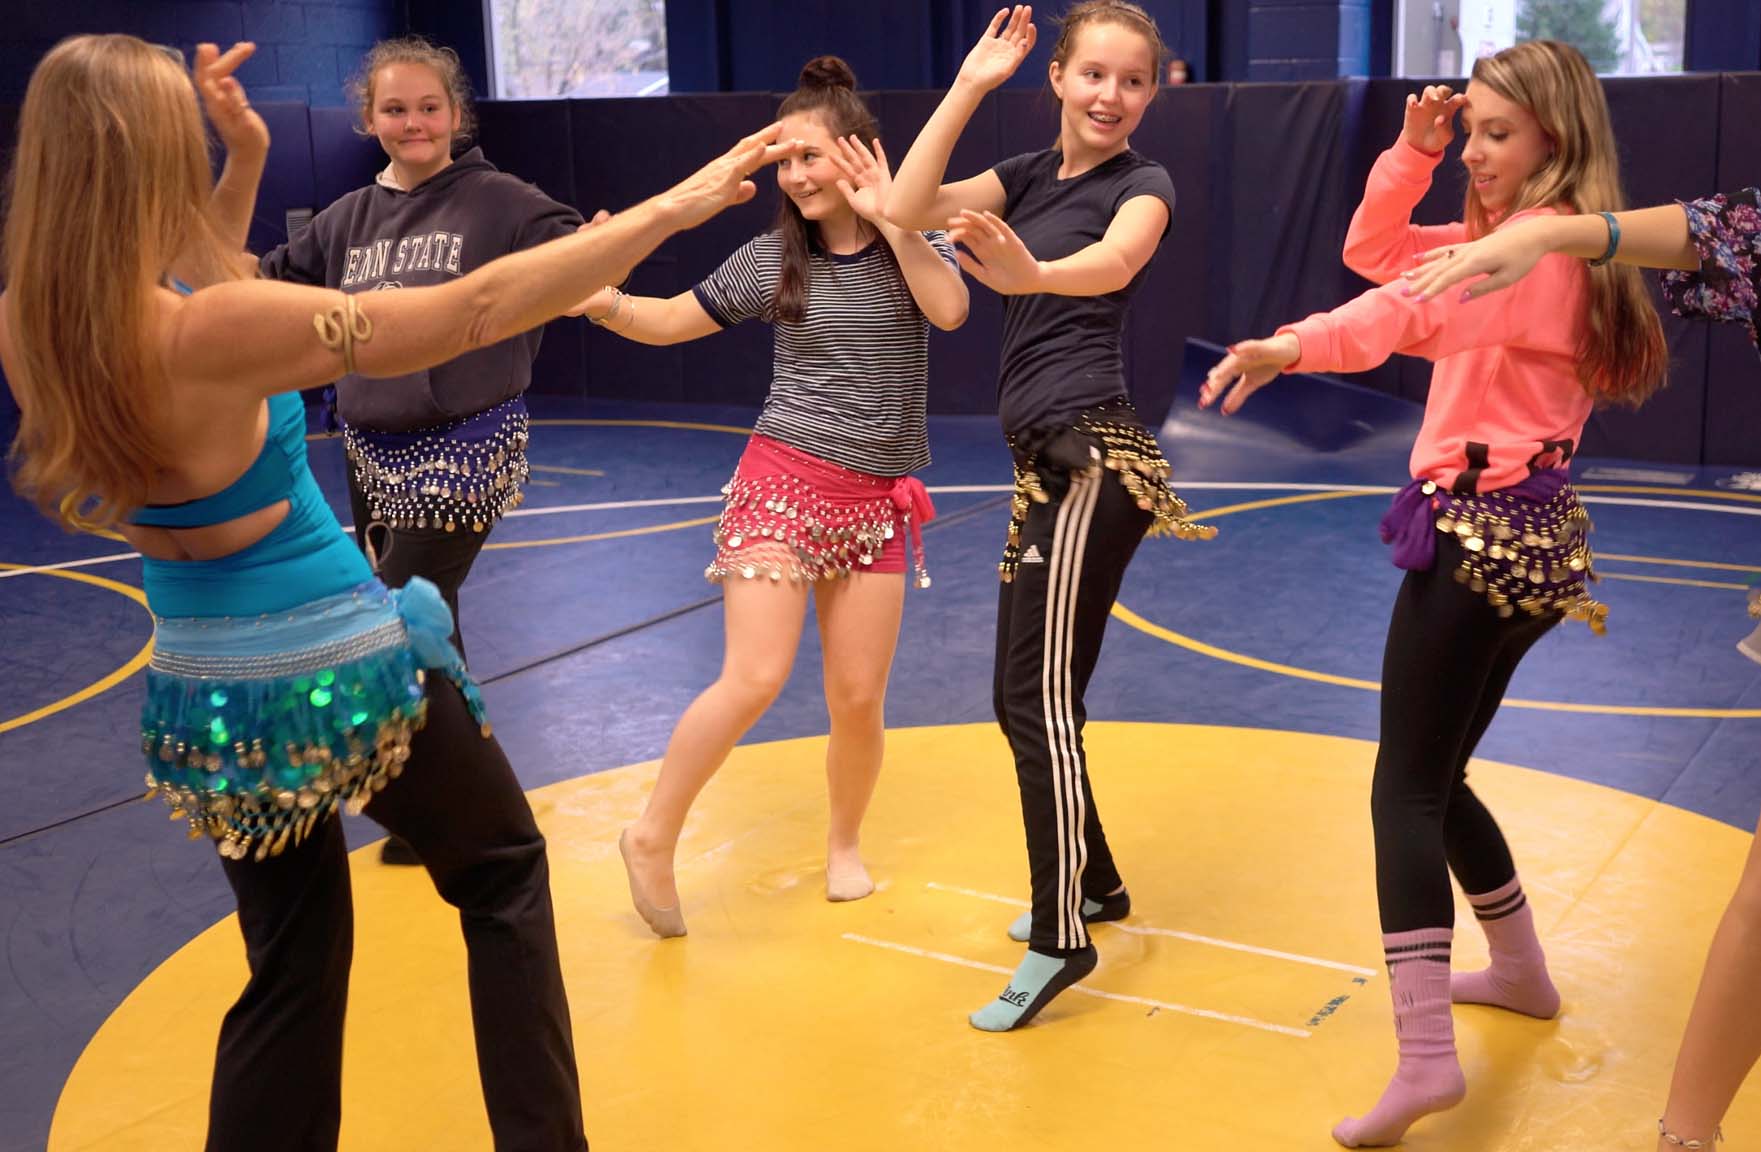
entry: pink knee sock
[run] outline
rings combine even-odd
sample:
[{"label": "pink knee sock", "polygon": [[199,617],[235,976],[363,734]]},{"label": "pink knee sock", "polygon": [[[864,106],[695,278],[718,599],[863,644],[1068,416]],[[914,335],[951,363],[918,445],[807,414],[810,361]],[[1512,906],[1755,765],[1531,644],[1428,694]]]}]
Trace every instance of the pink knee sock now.
[{"label": "pink knee sock", "polygon": [[1452,1107],[1465,1096],[1465,1083],[1456,1055],[1450,1011],[1450,983],[1449,962],[1452,928],[1433,928],[1384,935],[1383,940],[1389,971],[1399,1055],[1396,1072],[1375,1107],[1365,1117],[1344,1119],[1333,1130],[1334,1138],[1345,1147],[1386,1146],[1398,1143],[1409,1126],[1421,1116]]},{"label": "pink knee sock", "polygon": [[1543,1019],[1552,1019],[1560,1008],[1560,997],[1548,973],[1545,958],[1534,927],[1533,916],[1518,879],[1514,878],[1507,884],[1487,894],[1467,896],[1487,937],[1491,958],[1490,967],[1479,972],[1454,974],[1452,981],[1452,997],[1455,1003],[1486,1004]]}]

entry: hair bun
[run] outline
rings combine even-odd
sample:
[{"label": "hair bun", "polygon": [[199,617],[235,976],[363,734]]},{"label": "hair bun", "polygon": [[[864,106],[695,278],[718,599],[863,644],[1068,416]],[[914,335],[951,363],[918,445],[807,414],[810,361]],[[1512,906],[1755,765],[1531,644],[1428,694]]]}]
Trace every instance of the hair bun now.
[{"label": "hair bun", "polygon": [[822,55],[807,62],[799,75],[799,86],[804,89],[813,88],[841,88],[854,91],[856,87],[856,77],[849,65],[840,57],[833,55]]}]

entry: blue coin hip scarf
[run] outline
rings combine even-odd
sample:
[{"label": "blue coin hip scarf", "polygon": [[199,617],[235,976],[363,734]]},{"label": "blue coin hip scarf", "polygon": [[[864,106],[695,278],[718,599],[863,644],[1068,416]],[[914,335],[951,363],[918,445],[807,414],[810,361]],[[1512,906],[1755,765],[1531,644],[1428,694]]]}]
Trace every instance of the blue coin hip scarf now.
[{"label": "blue coin hip scarf", "polygon": [[483,532],[520,504],[529,469],[526,453],[530,422],[523,398],[516,398],[471,416],[435,428],[396,433],[345,425],[343,432],[345,448],[357,485],[366,499],[372,520],[400,529]]},{"label": "blue coin hip scarf", "polygon": [[224,858],[263,860],[299,843],[340,805],[355,813],[403,770],[413,734],[425,721],[424,671],[438,670],[457,683],[486,738],[490,734],[481,696],[450,643],[451,615],[434,584],[416,577],[403,589],[389,590],[376,580],[284,613],[255,617],[157,618],[141,727],[148,797],[161,796],[172,809],[172,819],[187,819],[190,838],[211,837]]}]

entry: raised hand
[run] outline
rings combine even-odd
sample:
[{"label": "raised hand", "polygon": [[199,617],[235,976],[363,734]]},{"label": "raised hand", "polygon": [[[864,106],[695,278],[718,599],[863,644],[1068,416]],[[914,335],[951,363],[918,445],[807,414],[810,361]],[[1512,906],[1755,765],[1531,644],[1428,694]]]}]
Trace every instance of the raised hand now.
[{"label": "raised hand", "polygon": [[1424,88],[1422,94],[1408,94],[1401,138],[1417,150],[1432,154],[1441,153],[1450,143],[1455,135],[1454,122],[1456,112],[1468,102],[1465,94],[1455,94],[1448,85],[1431,85]]},{"label": "raised hand", "polygon": [[208,118],[229,153],[266,154],[270,141],[269,131],[261,117],[250,105],[243,86],[233,75],[237,68],[254,54],[256,45],[250,42],[238,42],[222,55],[215,43],[202,43],[197,46],[192,79],[201,97]]},{"label": "raised hand", "polygon": [[1037,31],[1032,22],[1032,8],[1027,4],[999,11],[961,65],[955,82],[967,84],[981,91],[994,89],[1008,79],[1032,50],[1037,38]]},{"label": "raised hand", "polygon": [[1040,290],[1041,275],[1039,263],[1014,231],[995,213],[966,209],[952,219],[947,233],[949,240],[963,248],[955,253],[960,267],[975,279],[1000,294],[1006,295],[1035,293]]},{"label": "raised hand", "polygon": [[1200,408],[1208,407],[1222,396],[1221,412],[1227,416],[1239,410],[1250,395],[1278,376],[1283,369],[1296,362],[1301,354],[1300,342],[1294,334],[1283,334],[1266,339],[1242,341],[1230,347],[1227,355],[1212,368],[1200,390],[1198,401]]},{"label": "raised hand", "polygon": [[728,206],[744,202],[755,195],[756,187],[749,177],[760,168],[803,151],[804,143],[798,139],[780,142],[781,122],[776,122],[738,142],[734,147],[658,197],[657,202],[679,228],[691,228],[712,217]]},{"label": "raised hand", "polygon": [[856,135],[836,139],[837,151],[827,157],[842,175],[836,185],[855,212],[865,220],[879,227],[890,226],[884,216],[887,193],[891,186],[891,174],[887,159],[879,139],[875,139],[872,152]]}]

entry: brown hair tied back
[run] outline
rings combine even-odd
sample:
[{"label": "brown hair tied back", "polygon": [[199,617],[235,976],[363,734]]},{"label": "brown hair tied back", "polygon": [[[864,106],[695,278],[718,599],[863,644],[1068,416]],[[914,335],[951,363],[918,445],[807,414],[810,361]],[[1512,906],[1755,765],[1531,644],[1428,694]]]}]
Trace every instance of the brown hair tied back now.
[{"label": "brown hair tied back", "polygon": [[[797,89],[782,101],[778,119],[799,113],[815,116],[833,139],[854,135],[872,148],[878,133],[877,121],[856,90],[856,76],[848,64],[836,55],[822,55],[809,60],[800,72]],[[776,225],[783,247],[780,272],[772,304],[773,320],[799,322],[805,315],[808,293],[808,276],[813,224],[806,220],[790,196],[780,198]],[[892,259],[891,248],[883,244],[887,258]]]}]

